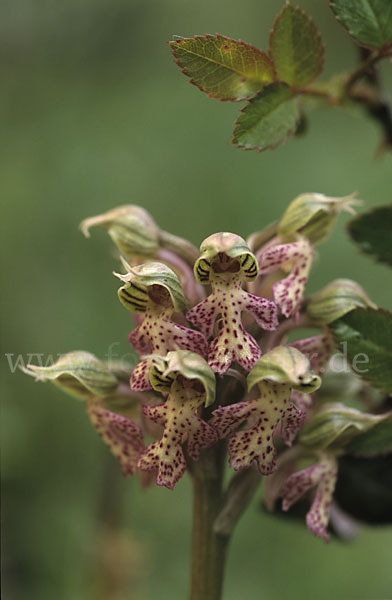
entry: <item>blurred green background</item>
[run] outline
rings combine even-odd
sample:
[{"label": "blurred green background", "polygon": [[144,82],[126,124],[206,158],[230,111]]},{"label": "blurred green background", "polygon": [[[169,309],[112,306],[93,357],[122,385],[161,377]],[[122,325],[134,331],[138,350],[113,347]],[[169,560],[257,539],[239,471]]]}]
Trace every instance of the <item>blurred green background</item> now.
[{"label": "blurred green background", "polygon": [[[184,477],[173,492],[155,487],[143,492],[135,479],[122,479],[118,467],[86,419],[82,404],[64,396],[52,386],[34,382],[13,367],[18,356],[26,363],[31,354],[42,353],[44,357],[82,348],[104,358],[111,346],[120,356],[130,352],[126,337],[130,327],[129,317],[116,298],[117,283],[111,273],[118,265],[105,232],[96,230],[88,243],[76,228],[82,219],[126,202],[143,205],[163,228],[198,243],[215,230],[232,230],[243,236],[275,220],[291,199],[301,192],[315,191],[330,195],[345,195],[356,189],[369,207],[391,201],[391,158],[373,159],[379,140],[378,127],[360,114],[322,108],[311,113],[308,135],[274,151],[261,154],[240,151],[229,145],[231,126],[240,105],[212,101],[188,84],[172,61],[166,42],[176,34],[186,36],[216,31],[266,48],[270,26],[282,3],[270,0],[198,0],[69,0],[63,2],[44,0],[4,0],[0,25],[2,138],[0,168],[3,204],[1,241],[4,273],[2,341],[4,396],[2,415],[3,591],[4,600],[126,600],[184,599],[187,593],[190,538],[191,499],[189,482]],[[392,530],[364,528],[356,542],[324,544],[298,525],[263,515],[258,508],[260,494],[238,526],[232,545],[227,573],[225,600],[256,597],[280,600],[312,598],[391,599]],[[312,292],[335,277],[352,277],[365,286],[374,301],[388,308],[391,272],[357,252],[345,233],[343,215],[333,237],[322,247],[309,284]],[[325,75],[355,66],[357,51],[333,18],[325,1],[301,0],[300,5],[315,18],[327,47]],[[383,76],[391,93],[391,67],[383,66]]]}]

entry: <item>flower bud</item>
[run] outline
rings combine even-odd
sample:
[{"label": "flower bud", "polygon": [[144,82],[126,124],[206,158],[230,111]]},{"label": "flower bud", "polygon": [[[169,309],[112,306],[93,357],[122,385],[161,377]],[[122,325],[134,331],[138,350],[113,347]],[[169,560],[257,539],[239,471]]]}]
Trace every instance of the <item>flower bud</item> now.
[{"label": "flower bud", "polygon": [[301,444],[315,450],[341,450],[353,439],[369,430],[384,419],[384,415],[374,415],[362,412],[340,403],[333,403],[325,405],[309,420],[300,433],[299,440]]},{"label": "flower bud", "polygon": [[[182,261],[192,266],[198,255],[197,248],[185,239],[160,229],[147,211],[136,205],[125,205],[113,209],[101,215],[85,219],[79,226],[86,238],[90,236],[90,228],[96,226],[102,226],[106,228],[113,241],[121,253],[129,259],[144,260],[148,257],[164,260],[166,249],[175,255],[172,266],[179,266],[183,269]],[[169,252],[167,261],[171,264],[171,257]]]},{"label": "flower bud", "polygon": [[102,226],[106,228],[113,241],[123,255],[127,257],[152,257],[159,248],[159,228],[148,213],[141,207],[134,205],[124,205],[111,210],[101,215],[85,219],[81,224],[80,228],[86,237],[90,237],[89,228],[96,226]]},{"label": "flower bud", "polygon": [[307,305],[307,313],[312,321],[325,325],[331,323],[354,309],[358,307],[365,308],[369,307],[377,309],[377,307],[369,298],[361,286],[355,282],[347,279],[339,279],[332,282],[320,291],[311,297]]},{"label": "flower bud", "polygon": [[311,243],[318,244],[324,241],[329,235],[334,225],[339,213],[344,210],[351,214],[355,214],[353,207],[360,202],[355,199],[356,193],[340,198],[327,197],[321,194],[313,193],[301,195],[294,199],[287,208],[279,222],[278,227],[278,235],[283,236],[292,236],[299,233],[308,238]]},{"label": "flower bud", "polygon": [[36,380],[44,381],[49,380],[70,395],[81,398],[88,398],[92,396],[98,396],[103,397],[111,395],[116,389],[118,385],[118,381],[114,374],[110,372],[106,365],[93,355],[87,352],[81,351],[74,351],[66,354],[60,357],[53,365],[45,367],[34,365],[29,365],[23,370],[28,374],[36,377]]}]

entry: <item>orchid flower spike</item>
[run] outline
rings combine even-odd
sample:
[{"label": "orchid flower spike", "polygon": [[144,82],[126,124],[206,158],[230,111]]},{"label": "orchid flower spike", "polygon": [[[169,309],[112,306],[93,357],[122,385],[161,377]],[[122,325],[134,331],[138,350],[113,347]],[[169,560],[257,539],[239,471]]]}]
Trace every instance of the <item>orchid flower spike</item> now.
[{"label": "orchid flower spike", "polygon": [[241,288],[244,282],[254,280],[258,274],[257,260],[241,237],[231,233],[216,233],[205,239],[200,248],[201,253],[193,268],[197,282],[205,285],[210,284],[213,291],[207,298],[188,311],[187,318],[209,338],[213,335],[214,325],[220,315],[221,330],[209,346],[208,362],[213,371],[223,375],[228,369],[234,360],[246,370],[250,370],[261,355],[261,350],[253,337],[245,331],[241,321],[241,313],[245,311],[251,314],[261,329],[274,330],[278,326],[277,311],[274,302],[252,295]]},{"label": "orchid flower spike", "polygon": [[182,445],[187,441],[187,453],[193,460],[197,460],[201,449],[209,446],[217,441],[216,431],[206,422],[199,417],[198,412],[201,407],[213,403],[215,398],[215,377],[207,363],[200,355],[183,350],[168,352],[166,357],[152,356],[153,365],[150,372],[150,380],[154,390],[169,394],[166,401],[155,406],[143,405],[143,413],[146,418],[162,426],[163,430],[162,438],[150,444],[139,460],[138,467],[142,470],[151,471],[157,471],[157,484],[165,486],[169,489],[173,489],[186,470],[186,462]]},{"label": "orchid flower spike", "polygon": [[[207,351],[207,341],[202,333],[183,326],[171,320],[173,312],[183,312],[186,307],[186,301],[176,274],[165,264],[149,262],[132,268],[125,263],[128,273],[124,275],[116,274],[125,284],[118,290],[118,295],[121,302],[125,307],[133,312],[145,314],[141,324],[129,334],[129,341],[141,357],[151,354],[159,354],[164,355],[169,351],[179,348],[205,355]],[[139,362],[132,372],[130,383],[133,390],[143,391],[151,388],[148,373],[151,359],[144,359]]]},{"label": "orchid flower spike", "polygon": [[329,537],[327,530],[332,499],[337,477],[338,467],[336,458],[331,454],[323,453],[320,458],[319,462],[311,466],[300,471],[296,472],[289,476],[282,491],[282,496],[283,500],[282,507],[285,512],[302,496],[309,490],[316,486],[316,492],[310,510],[306,516],[306,521],[308,529],[313,532],[315,536],[320,536],[328,543]]},{"label": "orchid flower spike", "polygon": [[[276,470],[276,452],[273,441],[274,434],[279,433],[286,445],[290,446],[304,421],[305,413],[297,408],[289,399],[292,388],[309,394],[320,386],[320,378],[312,372],[309,360],[295,348],[284,346],[277,346],[267,353],[257,362],[248,376],[248,389],[251,390],[256,384],[260,393],[257,398],[226,406],[221,407],[214,411],[211,423],[217,430],[220,438],[229,437],[228,449],[230,456],[230,466],[237,470],[249,468],[254,460],[263,475],[269,475]],[[236,431],[245,421],[249,424],[247,429]]]}]

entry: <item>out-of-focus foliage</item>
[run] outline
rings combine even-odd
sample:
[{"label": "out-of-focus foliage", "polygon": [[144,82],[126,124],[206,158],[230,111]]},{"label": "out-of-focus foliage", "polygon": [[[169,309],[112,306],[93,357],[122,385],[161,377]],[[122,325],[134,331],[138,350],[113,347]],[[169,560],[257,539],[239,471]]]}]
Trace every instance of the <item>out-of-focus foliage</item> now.
[{"label": "out-of-focus foliage", "polygon": [[348,229],[351,236],[359,246],[363,252],[369,254],[379,261],[388,264],[392,267],[392,203],[391,205],[378,207],[370,211],[366,212],[353,219],[349,224]]},{"label": "out-of-focus foliage", "polygon": [[[232,230],[244,237],[281,216],[289,201],[305,189],[340,196],[358,189],[368,208],[390,202],[390,158],[371,160],[379,135],[376,125],[354,114],[320,109],[311,114],[312,125],[307,136],[269,154],[242,153],[225,143],[228,119],[234,119],[236,106],[209,102],[183,81],[164,44],[176,34],[223,31],[261,47],[267,47],[268,26],[276,14],[276,3],[245,0],[242,4],[229,0],[207,1],[73,0],[63,3],[6,0],[0,25],[3,118],[0,170],[3,204],[3,369],[4,395],[3,412],[3,588],[5,597],[74,600],[116,598],[116,590],[128,585],[128,597],[137,600],[187,596],[191,501],[189,481],[181,481],[174,494],[155,488],[142,493],[135,479],[122,480],[120,470],[90,426],[80,404],[68,399],[53,387],[34,383],[15,368],[17,363],[40,362],[31,354],[40,353],[43,362],[75,348],[84,348],[102,359],[133,360],[126,337],[133,324],[116,298],[117,282],[111,273],[119,266],[103,231],[87,243],[76,227],[84,217],[102,213],[116,205],[134,203],[146,207],[163,229],[190,239],[196,245],[215,230]],[[257,595],[282,600],[312,597],[316,588],[319,599],[389,597],[391,530],[366,529],[353,545],[320,545],[301,526],[282,524],[257,512],[256,502],[238,526],[229,561],[226,600]],[[329,280],[350,277],[365,286],[376,305],[389,307],[388,269],[361,256],[344,232],[344,217],[312,272],[309,292],[316,292]],[[356,48],[334,21],[327,4],[302,0],[300,6],[315,18],[328,49],[326,75],[340,68],[353,69],[357,59]],[[389,91],[392,77],[387,68],[382,71]]]}]

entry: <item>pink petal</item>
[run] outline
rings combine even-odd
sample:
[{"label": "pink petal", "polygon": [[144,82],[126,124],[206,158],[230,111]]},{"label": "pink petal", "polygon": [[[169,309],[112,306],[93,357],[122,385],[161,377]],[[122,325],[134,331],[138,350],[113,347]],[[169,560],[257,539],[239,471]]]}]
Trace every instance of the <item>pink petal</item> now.
[{"label": "pink petal", "polygon": [[306,413],[298,408],[292,403],[290,403],[285,412],[281,424],[281,429],[280,434],[282,439],[287,446],[291,446],[298,432],[303,425],[306,418]]},{"label": "pink petal", "polygon": [[149,373],[151,366],[151,360],[147,359],[144,359],[137,364],[132,371],[130,379],[130,386],[132,390],[137,391],[143,391],[153,389],[149,379]]},{"label": "pink petal", "polygon": [[207,339],[212,336],[217,310],[217,306],[214,297],[209,296],[187,312],[186,316],[189,321],[203,333]]},{"label": "pink petal", "polygon": [[164,426],[164,431],[161,439],[151,444],[140,459],[138,465],[141,470],[157,470],[157,484],[173,489],[175,485],[185,472],[186,463],[183,451],[183,445],[188,439],[188,450],[190,457],[196,460],[199,456],[201,449],[208,446],[217,441],[217,435],[214,429],[208,424],[200,419],[197,413],[198,408],[205,402],[205,395],[190,388],[183,388],[178,384],[176,388],[172,387],[172,391],[165,403],[153,406],[143,405],[143,414],[148,418]]},{"label": "pink petal", "polygon": [[329,538],[327,531],[331,504],[337,476],[337,460],[331,455],[324,455],[318,463],[301,471],[292,474],[287,480],[282,492],[283,501],[282,507],[285,511],[312,487],[317,486],[316,493],[309,512],[307,513],[306,520],[308,529],[328,542]]},{"label": "pink petal", "polygon": [[287,244],[272,245],[261,251],[258,256],[261,274],[269,273],[282,266],[289,265],[291,270],[288,276],[275,283],[273,287],[274,298],[276,303],[280,308],[283,314],[287,317],[298,312],[302,304],[305,287],[314,256],[314,251],[312,245],[304,238],[299,241]]},{"label": "pink petal", "polygon": [[325,370],[334,348],[333,342],[330,336],[326,335],[318,335],[295,341],[289,345],[294,347],[303,353],[309,360],[313,371],[317,374],[322,374]]},{"label": "pink petal", "polygon": [[244,309],[252,315],[259,326],[265,330],[275,330],[279,324],[277,307],[275,303],[269,300],[255,296],[247,292],[244,301]]},{"label": "pink petal", "polygon": [[124,475],[135,474],[137,470],[137,465],[139,458],[144,451],[145,447],[141,428],[132,421],[126,417],[112,412],[106,409],[98,401],[87,401],[86,406],[87,413],[91,422],[104,441],[109,447],[114,456],[118,459],[121,465]]}]

